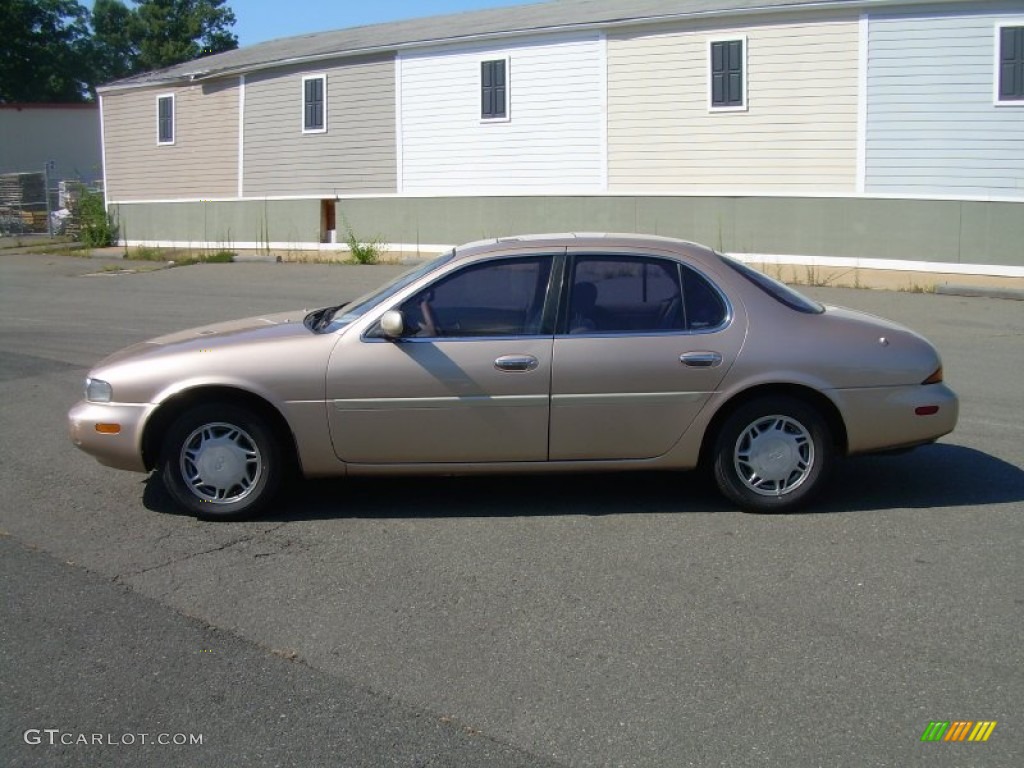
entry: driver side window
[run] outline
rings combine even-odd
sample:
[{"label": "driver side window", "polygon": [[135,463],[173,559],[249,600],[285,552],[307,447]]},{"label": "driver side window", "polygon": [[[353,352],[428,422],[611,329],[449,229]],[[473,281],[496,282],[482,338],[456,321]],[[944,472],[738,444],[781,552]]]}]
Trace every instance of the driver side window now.
[{"label": "driver side window", "polygon": [[539,335],[552,260],[548,255],[486,262],[466,267],[440,280],[404,302],[401,307],[408,336],[422,338],[491,337]]}]

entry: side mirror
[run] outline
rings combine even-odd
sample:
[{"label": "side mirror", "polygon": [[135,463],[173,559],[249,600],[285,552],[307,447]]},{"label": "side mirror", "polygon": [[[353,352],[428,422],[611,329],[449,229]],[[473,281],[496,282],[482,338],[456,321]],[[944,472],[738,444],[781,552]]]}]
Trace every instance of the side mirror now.
[{"label": "side mirror", "polygon": [[379,323],[382,332],[385,337],[391,339],[400,338],[403,334],[405,329],[403,316],[400,310],[389,310],[381,316]]}]

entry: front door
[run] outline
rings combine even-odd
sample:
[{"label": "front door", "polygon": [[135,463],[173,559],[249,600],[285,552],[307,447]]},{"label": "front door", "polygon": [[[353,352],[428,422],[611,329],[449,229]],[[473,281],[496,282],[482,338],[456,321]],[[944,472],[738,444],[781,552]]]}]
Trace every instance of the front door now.
[{"label": "front door", "polygon": [[332,438],[337,456],[346,462],[379,464],[542,461],[547,458],[552,332],[543,333],[542,321],[552,264],[551,256],[531,256],[479,262],[451,272],[400,305],[407,331],[399,340],[357,336],[345,337],[335,348],[327,373],[327,394]]}]

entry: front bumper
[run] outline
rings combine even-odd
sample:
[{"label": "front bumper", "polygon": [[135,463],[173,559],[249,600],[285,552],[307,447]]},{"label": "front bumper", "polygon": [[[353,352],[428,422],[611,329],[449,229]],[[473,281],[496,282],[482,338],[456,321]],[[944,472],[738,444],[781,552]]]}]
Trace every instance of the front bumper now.
[{"label": "front bumper", "polygon": [[[957,423],[959,407],[957,395],[943,384],[864,388],[844,390],[833,390],[831,394],[841,410],[847,428],[848,454],[854,454],[881,451],[929,443],[953,431]],[[938,408],[934,413],[919,414],[918,409]]]},{"label": "front bumper", "polygon": [[[142,427],[152,405],[145,404],[94,403],[80,400],[68,413],[70,437],[75,446],[96,458],[102,464],[119,469],[142,472],[146,471],[142,455]],[[107,425],[116,424],[120,428],[116,434],[103,433],[96,430],[99,424]]]}]

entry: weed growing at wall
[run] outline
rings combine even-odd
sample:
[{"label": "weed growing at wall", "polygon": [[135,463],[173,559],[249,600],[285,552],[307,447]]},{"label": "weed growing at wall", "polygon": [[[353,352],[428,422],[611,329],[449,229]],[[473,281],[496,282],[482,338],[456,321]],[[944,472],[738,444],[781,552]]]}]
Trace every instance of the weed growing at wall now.
[{"label": "weed growing at wall", "polygon": [[118,235],[118,227],[106,210],[102,193],[94,191],[84,190],[74,207],[73,216],[78,226],[78,232],[77,239],[89,247],[106,247],[116,243]]}]

